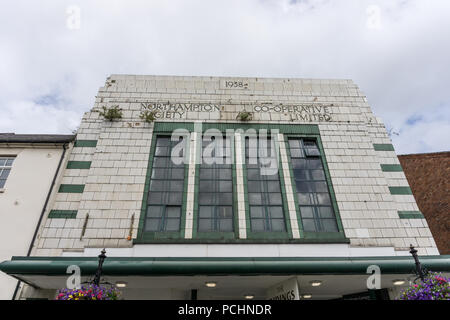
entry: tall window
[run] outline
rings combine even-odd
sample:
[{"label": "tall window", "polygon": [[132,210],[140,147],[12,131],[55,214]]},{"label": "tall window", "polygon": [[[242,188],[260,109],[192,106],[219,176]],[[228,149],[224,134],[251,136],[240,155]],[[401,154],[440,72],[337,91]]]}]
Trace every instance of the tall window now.
[{"label": "tall window", "polygon": [[[207,155],[217,160],[216,163],[201,163],[199,170],[199,186],[198,201],[199,205],[198,224],[198,232],[233,232],[233,185],[232,168],[231,164],[227,164],[227,156],[230,157],[232,152],[231,147],[224,144],[215,149],[210,150]],[[202,154],[204,155],[205,148],[211,145],[212,141],[204,140],[202,144]],[[220,148],[222,151],[216,152]]]},{"label": "tall window", "polygon": [[150,185],[148,199],[147,203],[148,205],[145,226],[145,231],[154,232],[174,232],[180,230],[181,212],[182,205],[185,173],[184,164],[175,164],[171,159],[172,148],[180,142],[171,140],[169,136],[158,136],[156,140],[156,146],[154,154]]},{"label": "tall window", "polygon": [[14,157],[0,157],[0,189],[3,188],[9,175],[14,159]]},{"label": "tall window", "polygon": [[[267,166],[266,159],[260,157],[258,151],[261,147],[260,140],[252,140],[256,143],[252,143],[251,138],[247,138],[245,141],[246,159],[247,187],[250,215],[250,223],[252,232],[281,232],[286,231],[281,189],[280,184],[280,178],[277,170],[271,170],[268,172],[263,169]],[[267,144],[268,151],[267,156],[273,160],[276,155],[269,152],[275,149],[272,145],[272,141],[267,138]]]},{"label": "tall window", "polygon": [[298,200],[303,226],[304,232],[338,232],[336,220],[330,197],[321,157],[320,152],[315,141],[297,138],[289,138],[290,154]]}]

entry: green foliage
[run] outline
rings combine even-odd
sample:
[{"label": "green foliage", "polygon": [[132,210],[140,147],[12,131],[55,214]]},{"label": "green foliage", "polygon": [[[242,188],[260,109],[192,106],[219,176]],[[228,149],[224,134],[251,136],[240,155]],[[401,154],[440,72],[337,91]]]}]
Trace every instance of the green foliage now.
[{"label": "green foliage", "polygon": [[115,106],[110,107],[112,108],[108,108],[105,106],[102,107],[103,111],[100,111],[100,115],[104,117],[106,119],[110,121],[113,121],[114,119],[118,119],[122,118],[122,109],[117,105]]},{"label": "green foliage", "polygon": [[140,118],[144,120],[145,122],[149,123],[153,122],[156,118],[155,119],[156,113],[156,111],[147,110],[143,110],[142,112],[141,110]]},{"label": "green foliage", "polygon": [[237,118],[238,119],[242,121],[247,121],[252,120],[252,113],[244,111],[242,111],[238,113]]}]

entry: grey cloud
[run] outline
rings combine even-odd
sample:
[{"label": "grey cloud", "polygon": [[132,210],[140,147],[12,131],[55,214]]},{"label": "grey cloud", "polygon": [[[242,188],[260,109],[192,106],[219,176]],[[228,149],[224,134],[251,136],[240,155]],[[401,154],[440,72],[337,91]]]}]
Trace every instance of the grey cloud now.
[{"label": "grey cloud", "polygon": [[[28,1],[3,1],[0,19],[2,26],[0,30],[0,94],[0,131],[60,133],[66,133],[76,128],[83,113],[91,108],[96,92],[108,75],[114,73],[281,77],[352,78],[366,94],[376,115],[382,117],[387,126],[401,134],[392,138],[399,153],[449,150],[448,142],[435,136],[448,132],[450,67],[450,20],[450,2],[445,0],[423,1],[419,0],[345,1],[336,0],[282,1],[269,0],[229,1],[179,0],[161,1]],[[67,29],[67,9],[71,4],[81,8],[81,24],[78,30]],[[370,28],[373,12],[366,11],[374,4],[379,10],[379,27]],[[407,120],[418,114],[425,119],[408,126]],[[43,97],[50,97],[56,93],[56,98],[41,104]],[[440,114],[429,118],[427,114]]]}]

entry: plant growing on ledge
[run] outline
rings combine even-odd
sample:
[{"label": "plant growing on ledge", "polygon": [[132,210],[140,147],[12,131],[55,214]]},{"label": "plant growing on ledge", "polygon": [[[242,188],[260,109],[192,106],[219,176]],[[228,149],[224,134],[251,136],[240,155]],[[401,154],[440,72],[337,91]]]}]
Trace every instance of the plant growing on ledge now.
[{"label": "plant growing on ledge", "polygon": [[430,272],[425,276],[424,281],[418,284],[413,285],[401,292],[399,300],[450,300],[450,289],[449,278],[446,278],[439,274]]},{"label": "plant growing on ledge", "polygon": [[110,107],[112,108],[108,108],[105,106],[102,107],[103,111],[100,111],[100,115],[104,117],[106,119],[110,121],[113,121],[114,119],[118,119],[122,118],[122,109],[117,105],[115,106]]},{"label": "plant growing on ledge", "polygon": [[238,113],[237,118],[238,119],[241,121],[247,121],[252,120],[252,115],[253,117],[252,113],[246,111],[242,111]]},{"label": "plant growing on ledge", "polygon": [[56,296],[56,300],[118,300],[121,294],[115,287],[107,288],[102,286],[98,286],[94,284],[90,284],[85,287],[83,286],[79,289],[63,289],[59,290]]},{"label": "plant growing on ledge", "polygon": [[142,112],[141,110],[140,118],[144,120],[145,122],[149,123],[153,122],[156,118],[156,112],[154,109],[153,111],[149,110],[143,110]]}]

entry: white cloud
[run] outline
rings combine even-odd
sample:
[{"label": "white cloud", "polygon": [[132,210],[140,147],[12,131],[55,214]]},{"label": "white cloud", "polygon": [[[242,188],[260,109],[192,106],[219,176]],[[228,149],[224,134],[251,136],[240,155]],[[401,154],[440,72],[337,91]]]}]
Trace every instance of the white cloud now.
[{"label": "white cloud", "polygon": [[[0,31],[0,131],[68,133],[76,127],[83,113],[90,109],[97,91],[110,73],[282,77],[351,78],[364,90],[376,115],[382,117],[388,126],[402,133],[393,139],[399,153],[426,152],[449,149],[448,144],[441,136],[448,132],[449,96],[447,87],[450,82],[450,43],[450,2],[446,0],[384,0],[376,1],[289,0],[207,1],[202,0],[140,1],[43,1],[12,0],[3,2],[0,17],[2,24]],[[67,7],[77,5],[81,11],[80,29],[67,29]],[[439,107],[444,117],[430,118],[412,125],[405,125],[408,119],[416,115],[426,114]],[[371,6],[379,7],[378,28],[368,27],[375,11],[366,9]]]}]

